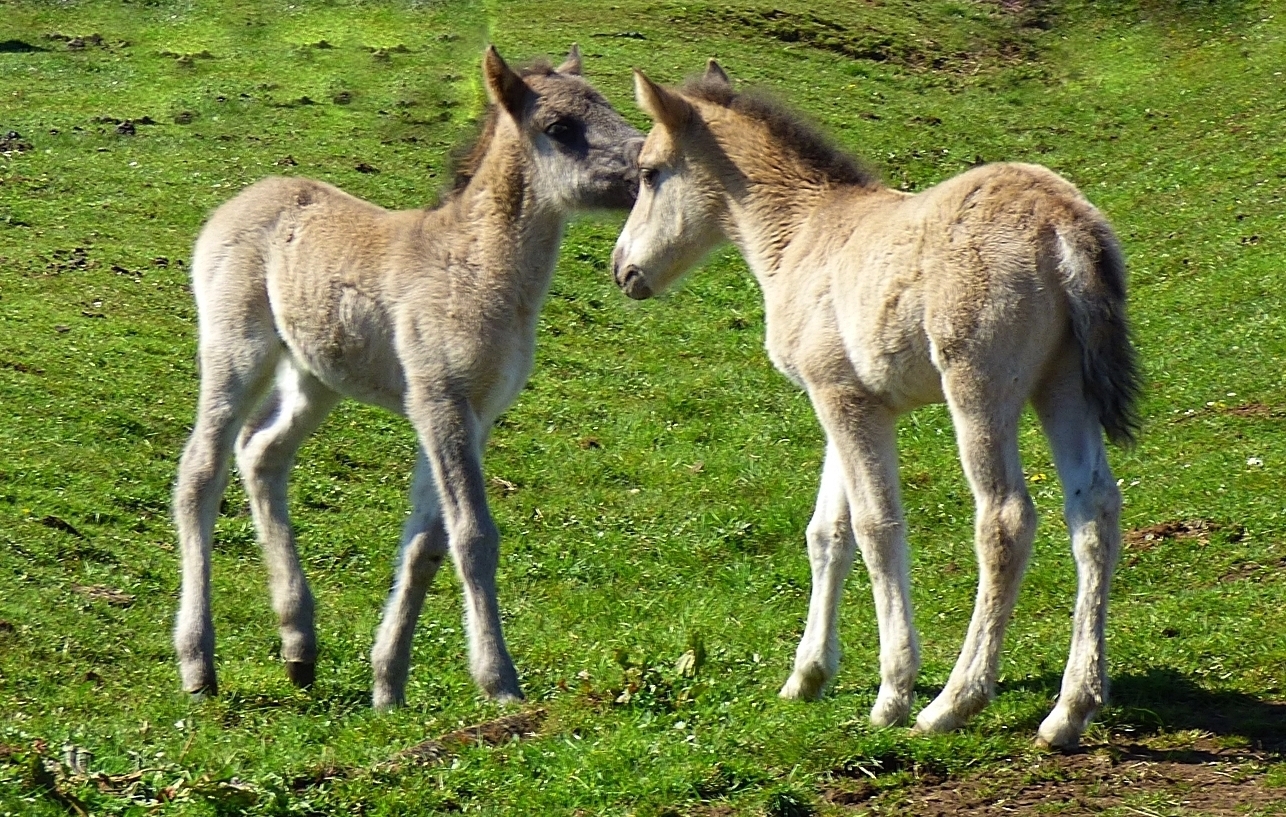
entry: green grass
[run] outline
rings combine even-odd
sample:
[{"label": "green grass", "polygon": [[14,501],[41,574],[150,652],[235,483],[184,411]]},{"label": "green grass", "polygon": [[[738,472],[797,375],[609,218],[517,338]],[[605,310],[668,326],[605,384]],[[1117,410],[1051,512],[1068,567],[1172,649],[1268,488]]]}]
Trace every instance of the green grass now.
[{"label": "green grass", "polygon": [[[147,797],[183,779],[163,813],[313,813],[670,814],[725,801],[736,812],[803,813],[832,769],[883,758],[954,774],[1029,755],[1035,727],[1051,705],[1067,650],[1074,577],[1048,450],[1030,421],[1022,445],[1043,526],[1006,646],[998,700],[965,731],[925,738],[864,723],[878,685],[876,628],[865,574],[853,573],[843,620],[844,662],[832,694],[812,706],[777,700],[806,614],[809,574],[802,542],[820,467],[821,435],[808,403],[766,361],[760,295],[735,252],[721,251],[673,295],[652,303],[627,303],[611,283],[607,260],[620,218],[585,221],[571,228],[542,323],[535,376],[495,432],[485,463],[503,541],[500,586],[508,637],[530,698],[551,712],[539,739],[462,750],[448,765],[293,785],[325,765],[369,771],[406,746],[503,713],[479,697],[468,679],[455,578],[440,576],[420,620],[406,709],[379,717],[368,711],[370,643],[391,573],[415,445],[404,421],[346,403],[300,454],[291,507],[318,608],[321,663],[316,688],[300,693],[287,685],[245,500],[234,485],[218,527],[214,571],[221,697],[192,705],[180,693],[168,638],[179,579],[167,496],[195,403],[195,320],[184,263],[205,213],[246,184],[270,172],[317,176],[390,208],[428,205],[447,176],[446,159],[480,109],[479,52],[489,38],[509,57],[558,56],[579,40],[589,75],[635,124],[628,67],[674,82],[716,55],[736,80],[768,87],[806,111],[898,188],[921,189],[983,160],[1039,161],[1068,176],[1115,222],[1131,261],[1133,318],[1149,384],[1140,446],[1113,454],[1129,529],[1172,519],[1210,519],[1209,535],[1126,549],[1114,588],[1108,641],[1115,697],[1089,739],[1207,730],[1232,743],[1280,740],[1286,640],[1286,300],[1284,294],[1286,3],[1036,3],[1020,14],[986,2],[722,3],[621,0],[612,6],[556,0],[468,3],[24,2],[7,4],[0,48],[0,133],[14,129],[30,147],[0,159],[0,620],[0,743],[19,749],[0,763],[0,813],[62,813],[27,766],[35,741],[92,749],[96,772],[154,769],[130,798],[84,786],[72,792],[101,813],[148,813]],[[925,653],[919,702],[941,688],[959,648],[973,599],[972,509],[944,409],[910,414],[899,428],[916,609]],[[695,638],[708,653],[694,679],[674,667]],[[120,608],[75,589],[100,584],[135,596]],[[907,771],[879,775],[879,786],[905,785]],[[77,49],[47,35],[101,38]],[[628,703],[614,703],[631,681],[643,685]]]}]

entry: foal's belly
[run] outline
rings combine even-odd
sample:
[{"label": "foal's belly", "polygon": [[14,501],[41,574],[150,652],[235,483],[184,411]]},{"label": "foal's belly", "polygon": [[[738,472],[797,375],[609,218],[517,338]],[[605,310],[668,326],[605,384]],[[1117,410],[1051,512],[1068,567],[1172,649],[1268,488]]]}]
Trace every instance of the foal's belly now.
[{"label": "foal's belly", "polygon": [[327,291],[324,297],[274,303],[274,316],[279,331],[295,362],[331,389],[347,397],[402,413],[406,382],[403,369],[395,351],[390,318],[375,300],[354,287],[340,285]]},{"label": "foal's belly", "polygon": [[849,348],[849,359],[859,380],[868,391],[880,397],[898,412],[905,411],[927,404],[941,402],[945,399],[940,374],[928,356],[911,352],[887,354],[872,354],[870,349],[856,350]]}]

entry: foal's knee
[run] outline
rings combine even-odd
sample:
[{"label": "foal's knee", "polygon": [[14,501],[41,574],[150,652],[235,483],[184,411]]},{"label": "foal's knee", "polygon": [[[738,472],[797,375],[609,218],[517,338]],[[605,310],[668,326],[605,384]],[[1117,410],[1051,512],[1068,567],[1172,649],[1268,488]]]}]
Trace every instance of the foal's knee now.
[{"label": "foal's knee", "polygon": [[1108,564],[1114,564],[1118,555],[1120,543],[1120,516],[1123,502],[1120,490],[1109,472],[1095,474],[1093,479],[1086,484],[1067,492],[1064,509],[1066,522],[1073,535],[1073,551],[1078,561],[1105,559]]},{"label": "foal's knee", "polygon": [[992,503],[985,503],[980,511],[979,522],[980,545],[983,549],[984,557],[1001,572],[1010,575],[1021,572],[1025,569],[1037,523],[1035,505],[1026,491],[1015,491]]}]

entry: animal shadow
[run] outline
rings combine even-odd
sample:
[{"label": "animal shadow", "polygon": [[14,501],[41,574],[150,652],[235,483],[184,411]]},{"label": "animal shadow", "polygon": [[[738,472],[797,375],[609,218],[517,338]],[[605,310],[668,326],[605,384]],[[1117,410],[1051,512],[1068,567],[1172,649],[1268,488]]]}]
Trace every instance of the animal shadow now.
[{"label": "animal shadow", "polygon": [[1235,735],[1250,739],[1263,749],[1278,751],[1286,749],[1286,702],[1264,700],[1252,695],[1231,690],[1208,689],[1173,668],[1158,667],[1113,678],[1109,706],[1102,719],[1105,724],[1113,727],[1130,726],[1146,731],[1200,730],[1219,735]]},{"label": "animal shadow", "polygon": [[[1140,672],[1112,676],[1108,704],[1095,720],[1113,730],[1143,735],[1190,730],[1199,730],[1221,736],[1238,736],[1249,739],[1260,749],[1270,751],[1286,751],[1286,701],[1273,701],[1231,690],[1210,689],[1173,668],[1153,667]],[[1023,691],[1041,693],[1053,698],[1061,686],[1061,674],[1050,672],[1039,676],[999,682],[996,692]],[[1045,713],[1041,712],[1027,726],[1034,728]],[[917,690],[917,694],[933,693],[938,690]]]}]

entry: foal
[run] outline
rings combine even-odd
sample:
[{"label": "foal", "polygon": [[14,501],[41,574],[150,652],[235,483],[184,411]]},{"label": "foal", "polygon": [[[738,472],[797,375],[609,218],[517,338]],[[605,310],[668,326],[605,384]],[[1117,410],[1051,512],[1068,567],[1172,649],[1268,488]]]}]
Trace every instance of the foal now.
[{"label": "foal", "polygon": [[1056,747],[1073,747],[1107,694],[1104,635],[1109,583],[1119,550],[1120,495],[1108,466],[1102,435],[1128,443],[1137,425],[1133,406],[1140,386],[1125,314],[1125,269],[1118,243],[1105,219],[1067,182],[1042,166],[1001,164],[979,167],[914,196],[890,190],[795,117],[766,100],[735,93],[726,75],[712,60],[704,78],[676,91],[661,88],[636,71],[636,99],[656,123],[639,157],[642,189],[613,253],[614,275],[628,296],[641,300],[665,289],[725,237],[737,245],[762,287],[766,304],[767,348],[774,365],[807,391],[828,439],[816,511],[806,531],[813,584],[807,624],[783,698],[816,698],[838,668],[837,612],[843,583],[859,546],[871,577],[880,634],[881,688],[870,718],[875,725],[899,724],[909,716],[919,656],[909,597],[909,572],[895,451],[895,417],[920,405],[945,400],[953,417],[962,463],[976,502],[976,551],[981,571],[975,611],[958,661],[942,693],[917,716],[917,729],[937,732],[959,727],[986,705],[993,692],[1001,643],[1031,548],[1036,519],[1019,460],[1017,427],[1024,404],[1032,401],[1050,443],[1061,483],[1079,581],[1070,653],[1057,706],[1039,728],[1039,741]]},{"label": "foal", "polygon": [[486,694],[501,700],[522,698],[518,677],[503,640],[495,584],[499,535],[487,508],[480,456],[491,426],[522,388],[532,368],[537,316],[549,287],[565,222],[574,210],[629,207],[637,191],[636,155],[643,139],[581,76],[581,58],[575,46],[564,65],[515,72],[489,47],[482,63],[491,106],[477,145],[461,167],[455,189],[438,209],[390,212],[311,179],[266,178],[215,211],[196,242],[192,272],[199,317],[200,392],[195,426],[180,463],[173,508],[182,551],[183,577],[175,640],[184,690],[214,692],[216,685],[210,599],[210,541],[233,449],[268,568],[287,673],[301,687],[314,680],[316,653],[312,598],[298,559],[287,513],[287,475],[299,446],[344,395],[409,417],[420,443],[395,582],[372,651],[374,707],[402,704],[414,629],[426,589],[448,551],[462,579],[472,677]]}]

